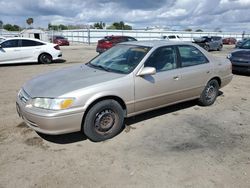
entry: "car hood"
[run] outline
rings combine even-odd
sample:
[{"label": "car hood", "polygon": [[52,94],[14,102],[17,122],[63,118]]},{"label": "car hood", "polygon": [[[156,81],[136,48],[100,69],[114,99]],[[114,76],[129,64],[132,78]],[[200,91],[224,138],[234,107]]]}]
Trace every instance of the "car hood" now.
[{"label": "car hood", "polygon": [[80,65],[66,68],[40,75],[32,79],[24,84],[23,89],[32,97],[58,97],[70,92],[87,87],[97,84],[99,84],[119,78],[126,76],[124,75],[100,70],[89,67],[86,65]]},{"label": "car hood", "polygon": [[232,56],[233,58],[248,59],[249,62],[250,60],[250,49],[238,49],[232,52]]}]

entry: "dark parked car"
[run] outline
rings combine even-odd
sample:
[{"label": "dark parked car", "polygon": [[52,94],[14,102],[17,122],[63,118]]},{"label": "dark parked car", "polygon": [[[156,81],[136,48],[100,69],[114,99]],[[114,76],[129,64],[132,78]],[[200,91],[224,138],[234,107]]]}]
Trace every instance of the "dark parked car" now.
[{"label": "dark parked car", "polygon": [[135,38],[127,36],[105,36],[103,39],[99,40],[96,48],[96,52],[101,53],[112,47],[118,43],[130,41],[138,41]]},{"label": "dark parked car", "polygon": [[229,38],[225,38],[222,40],[223,44],[228,44],[229,45],[236,44],[237,40],[236,39],[232,37],[227,37]]},{"label": "dark parked car", "polygon": [[250,38],[243,38],[243,39],[238,41],[235,46],[235,48],[239,48],[245,41],[249,39]]},{"label": "dark parked car", "polygon": [[250,39],[244,41],[240,47],[232,52],[228,57],[232,64],[232,70],[235,72],[250,73]]},{"label": "dark parked car", "polygon": [[200,38],[196,38],[194,39],[194,43],[195,43],[202,47],[206,50],[208,51],[213,50],[218,50],[218,51],[222,49],[223,45],[222,41],[222,37],[216,36],[204,36]]},{"label": "dark parked car", "polygon": [[53,36],[51,40],[53,40],[51,42],[55,43],[53,44],[58,44],[60,46],[69,46],[69,43],[68,39],[62,36]]}]

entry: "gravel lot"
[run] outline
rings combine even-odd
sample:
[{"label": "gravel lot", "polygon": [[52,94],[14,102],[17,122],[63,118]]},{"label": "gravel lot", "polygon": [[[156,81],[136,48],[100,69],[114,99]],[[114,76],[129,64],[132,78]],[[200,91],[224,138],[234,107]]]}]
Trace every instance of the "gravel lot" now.
[{"label": "gravel lot", "polygon": [[[207,107],[200,107],[194,101],[183,103],[140,115],[126,120],[126,127],[124,131],[113,139],[99,143],[94,143],[85,138],[81,133],[76,133],[58,136],[39,135],[25,125],[16,113],[15,100],[17,92],[24,82],[41,73],[87,61],[96,55],[95,45],[62,47],[63,56],[66,61],[47,65],[16,65],[0,66],[0,181],[0,188],[11,187],[68,187],[75,188],[100,187],[104,188],[119,187],[158,187],[226,187],[250,187],[250,76],[235,75],[233,81],[227,86],[221,89],[222,94],[218,98],[214,105]],[[233,49],[229,46],[224,48],[222,52],[210,52],[215,55],[225,57]]]}]

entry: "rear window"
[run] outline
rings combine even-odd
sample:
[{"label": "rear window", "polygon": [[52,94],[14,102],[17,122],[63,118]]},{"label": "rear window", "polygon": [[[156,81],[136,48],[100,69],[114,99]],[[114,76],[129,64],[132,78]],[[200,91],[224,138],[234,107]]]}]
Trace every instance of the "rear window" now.
[{"label": "rear window", "polygon": [[171,35],[167,37],[170,39],[175,39],[177,37],[175,35]]},{"label": "rear window", "polygon": [[59,36],[54,37],[57,39],[65,39],[65,37]]},{"label": "rear window", "polygon": [[22,40],[22,47],[27,47],[34,46],[45,45],[42,43],[37,41],[29,40]]}]

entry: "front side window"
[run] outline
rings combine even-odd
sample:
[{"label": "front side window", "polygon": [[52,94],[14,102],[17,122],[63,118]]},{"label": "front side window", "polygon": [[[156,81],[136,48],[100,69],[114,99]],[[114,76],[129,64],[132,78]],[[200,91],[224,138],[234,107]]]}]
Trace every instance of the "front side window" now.
[{"label": "front side window", "polygon": [[87,64],[88,66],[99,69],[105,70],[106,71],[127,74],[133,71],[138,64],[139,64],[143,57],[147,54],[150,49],[150,47],[139,46],[131,45],[116,45],[110,49],[95,58]]},{"label": "front side window", "polygon": [[147,60],[144,65],[144,67],[153,67],[155,68],[157,72],[167,71],[168,70],[175,69],[177,66],[177,57],[175,49],[172,47],[163,47],[156,49],[150,56]]},{"label": "front side window", "polygon": [[8,40],[2,43],[1,44],[2,48],[11,48],[18,47],[18,44],[19,40]]},{"label": "front side window", "polygon": [[181,66],[184,67],[186,67],[208,63],[208,60],[202,52],[193,46],[188,46],[188,45],[186,46],[180,46],[178,47],[180,55],[181,62]]}]

